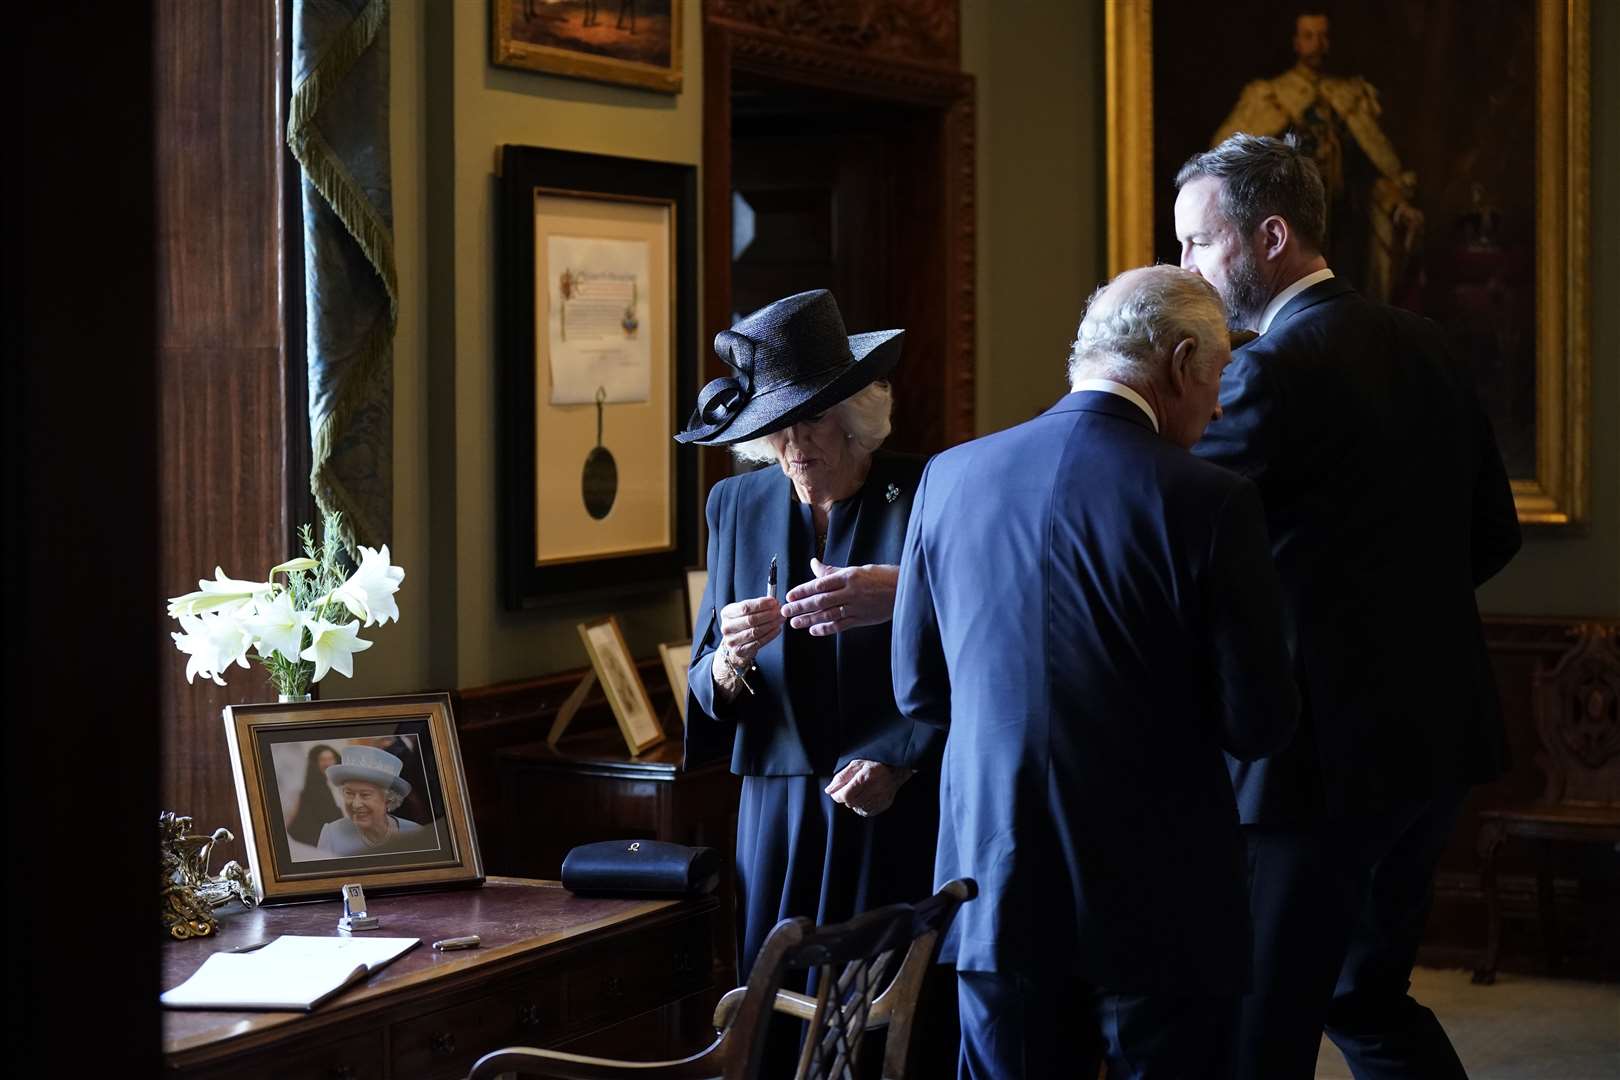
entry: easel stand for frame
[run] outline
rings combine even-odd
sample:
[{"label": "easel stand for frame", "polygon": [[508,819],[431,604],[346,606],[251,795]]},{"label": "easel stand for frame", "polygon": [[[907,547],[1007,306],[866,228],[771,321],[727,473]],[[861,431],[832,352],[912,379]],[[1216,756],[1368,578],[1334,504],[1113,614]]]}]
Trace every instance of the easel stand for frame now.
[{"label": "easel stand for frame", "polygon": [[546,740],[547,745],[555,749],[574,716],[598,680],[593,666],[586,670],[580,682],[560,706]]}]

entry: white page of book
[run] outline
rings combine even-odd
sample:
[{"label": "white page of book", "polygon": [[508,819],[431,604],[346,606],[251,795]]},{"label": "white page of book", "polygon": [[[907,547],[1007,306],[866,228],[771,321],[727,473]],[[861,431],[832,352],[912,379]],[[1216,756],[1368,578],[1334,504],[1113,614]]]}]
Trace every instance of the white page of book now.
[{"label": "white page of book", "polygon": [[160,996],[163,1004],[175,1007],[308,1010],[338,990],[398,957],[420,941],[415,938],[368,938],[283,936],[257,951],[237,954],[222,952],[211,955],[191,978]]}]

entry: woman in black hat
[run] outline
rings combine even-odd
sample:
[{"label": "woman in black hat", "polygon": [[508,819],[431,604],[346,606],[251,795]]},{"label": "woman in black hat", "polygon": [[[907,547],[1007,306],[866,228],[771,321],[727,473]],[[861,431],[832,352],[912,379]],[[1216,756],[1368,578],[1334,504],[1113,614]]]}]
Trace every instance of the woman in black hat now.
[{"label": "woman in black hat", "polygon": [[898,359],[903,330],[847,335],[832,294],[820,289],[779,300],[717,335],[714,349],[735,373],[706,385],[680,442],[731,447],[736,456],[768,467],[720,481],[708,497],[708,580],[694,633],[687,726],[688,762],[725,751],[743,782],[736,841],[742,929],[741,974],[746,976],[768,931],[783,917],[803,915],[831,923],[891,902],[918,900],[930,894],[938,819],[939,731],[904,719],[895,706],[890,677],[890,627],[900,554],[922,460],[878,450],[890,429],[891,390],[883,380]]}]

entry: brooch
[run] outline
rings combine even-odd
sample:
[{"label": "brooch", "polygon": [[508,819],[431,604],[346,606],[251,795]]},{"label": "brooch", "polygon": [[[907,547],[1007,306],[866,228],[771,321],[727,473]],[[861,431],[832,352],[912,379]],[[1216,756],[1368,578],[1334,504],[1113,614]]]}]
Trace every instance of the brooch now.
[{"label": "brooch", "polygon": [[885,491],[885,495],[887,502],[892,503],[901,495],[901,488],[890,482]]}]

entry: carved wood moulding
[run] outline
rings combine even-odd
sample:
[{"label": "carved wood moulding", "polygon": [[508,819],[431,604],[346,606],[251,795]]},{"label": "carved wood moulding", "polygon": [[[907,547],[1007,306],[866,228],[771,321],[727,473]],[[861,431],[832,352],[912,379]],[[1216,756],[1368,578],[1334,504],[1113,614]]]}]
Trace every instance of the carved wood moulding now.
[{"label": "carved wood moulding", "polygon": [[795,83],[929,105],[947,105],[970,90],[972,77],[951,69],[920,66],[872,54],[866,54],[762,32],[753,27],[715,24],[725,31],[732,65],[738,69],[770,77],[790,70]]},{"label": "carved wood moulding", "polygon": [[916,64],[957,70],[961,61],[958,0],[705,0],[705,17],[745,28],[781,35],[800,45],[811,42],[870,56],[884,56]]}]

